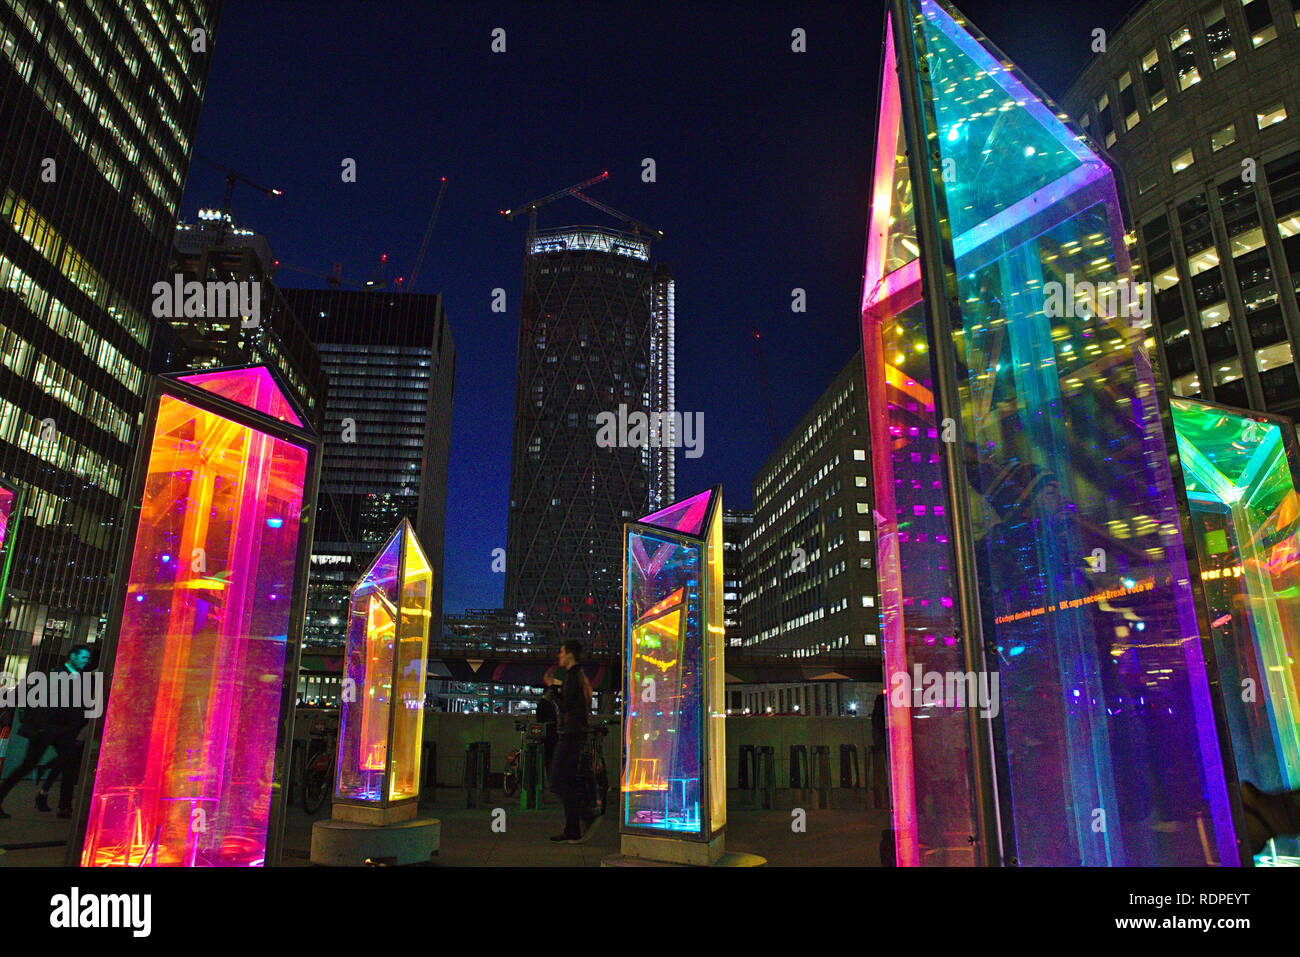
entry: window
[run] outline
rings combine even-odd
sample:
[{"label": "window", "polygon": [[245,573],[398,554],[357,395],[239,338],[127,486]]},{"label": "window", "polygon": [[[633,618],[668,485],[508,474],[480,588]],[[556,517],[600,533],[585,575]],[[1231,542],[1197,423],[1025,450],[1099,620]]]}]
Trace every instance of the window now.
[{"label": "window", "polygon": [[1113,119],[1111,115],[1108,95],[1103,94],[1096,102],[1099,127],[1105,146],[1108,147],[1114,144],[1116,140],[1116,134]]},{"label": "window", "polygon": [[1234,61],[1236,57],[1231,34],[1222,3],[1218,3],[1204,11],[1205,37],[1212,64],[1216,70]]},{"label": "window", "polygon": [[1171,168],[1174,173],[1178,173],[1190,167],[1194,163],[1193,152],[1190,147],[1173,156],[1171,163]]},{"label": "window", "polygon": [[1230,124],[1211,135],[1210,140],[1212,151],[1216,152],[1234,143],[1236,139],[1235,128],[1235,124]]},{"label": "window", "polygon": [[1118,79],[1119,101],[1120,110],[1125,119],[1125,129],[1129,130],[1136,126],[1140,120],[1135,93],[1132,84],[1131,73],[1127,71]]},{"label": "window", "polygon": [[1172,383],[1173,392],[1178,396],[1183,397],[1193,397],[1198,395],[1200,390],[1198,375],[1194,372],[1174,379]]},{"label": "window", "polygon": [[1191,42],[1191,36],[1189,28],[1184,26],[1170,34],[1169,38],[1170,48],[1178,78],[1180,90],[1185,90],[1200,81],[1199,72],[1196,65],[1194,48]]},{"label": "window", "polygon": [[1243,10],[1253,46],[1258,47],[1276,38],[1277,34],[1268,6],[1268,0],[1243,0]]},{"label": "window", "polygon": [[1278,344],[1264,348],[1255,350],[1255,356],[1258,369],[1261,373],[1280,366],[1287,365],[1293,362],[1293,355],[1291,346],[1286,341]]},{"label": "window", "polygon": [[854,459],[856,461],[865,461],[865,451],[861,449],[855,449],[853,453]]},{"label": "window", "polygon": [[1215,386],[1221,385],[1238,380],[1242,378],[1242,370],[1240,357],[1235,357],[1214,364],[1213,381]]},{"label": "window", "polygon": [[1262,130],[1277,123],[1284,121],[1288,115],[1284,104],[1279,103],[1271,107],[1263,110],[1256,113],[1258,129]]},{"label": "window", "polygon": [[1142,195],[1158,184],[1158,171],[1152,167],[1139,173],[1138,178],[1138,194]]},{"label": "window", "polygon": [[1142,63],[1144,85],[1148,98],[1150,110],[1155,111],[1166,103],[1168,98],[1160,68],[1158,53],[1157,49],[1153,48],[1143,56]]}]

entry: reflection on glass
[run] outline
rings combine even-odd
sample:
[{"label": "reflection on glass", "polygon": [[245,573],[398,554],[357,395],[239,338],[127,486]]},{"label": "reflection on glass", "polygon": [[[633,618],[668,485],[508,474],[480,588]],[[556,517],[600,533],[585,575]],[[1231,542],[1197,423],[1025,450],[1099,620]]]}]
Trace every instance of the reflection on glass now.
[{"label": "reflection on glass", "polygon": [[[1182,400],[1171,402],[1202,582],[1222,681],[1224,701],[1239,778],[1267,791],[1300,788],[1300,498],[1297,494],[1294,449],[1283,433],[1290,426],[1258,415]],[[1277,838],[1256,863],[1284,862],[1300,866],[1300,837]]]},{"label": "reflection on glass", "polygon": [[251,866],[264,861],[286,657],[309,450],[164,393],[159,400],[116,650],[113,677],[82,857],[83,866]]}]

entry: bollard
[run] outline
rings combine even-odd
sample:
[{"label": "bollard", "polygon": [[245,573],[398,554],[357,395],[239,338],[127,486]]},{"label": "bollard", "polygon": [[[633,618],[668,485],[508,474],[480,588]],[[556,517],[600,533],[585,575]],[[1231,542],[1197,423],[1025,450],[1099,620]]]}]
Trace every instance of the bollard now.
[{"label": "bollard", "polygon": [[422,780],[419,804],[432,803],[436,796],[437,779],[436,766],[436,742],[426,741],[422,743],[422,756],[421,760],[422,774]]},{"label": "bollard", "polygon": [[790,745],[789,774],[789,787],[793,790],[798,789],[803,790],[809,788],[808,758],[807,747],[803,745]]},{"label": "bollard", "polygon": [[829,745],[813,745],[811,752],[811,781],[818,794],[818,807],[824,809],[829,807],[829,800],[831,784]]},{"label": "bollard", "polygon": [[842,743],[839,748],[840,758],[840,788],[857,790],[861,785],[860,780],[860,772],[857,745],[849,743]]},{"label": "bollard", "polygon": [[740,745],[739,752],[738,780],[737,785],[739,790],[746,790],[757,787],[756,751],[754,745]]},{"label": "bollard", "polygon": [[756,748],[755,773],[755,781],[756,789],[762,788],[761,806],[765,809],[772,809],[773,805],[775,786],[775,772],[774,749],[770,746],[761,746]]},{"label": "bollard", "polygon": [[541,742],[534,740],[527,740],[521,753],[522,771],[522,783],[520,799],[520,808],[526,810],[540,808],[542,750]]},{"label": "bollard", "polygon": [[490,800],[489,775],[490,743],[481,741],[467,744],[464,779],[467,808],[479,807],[479,802],[486,803]]}]

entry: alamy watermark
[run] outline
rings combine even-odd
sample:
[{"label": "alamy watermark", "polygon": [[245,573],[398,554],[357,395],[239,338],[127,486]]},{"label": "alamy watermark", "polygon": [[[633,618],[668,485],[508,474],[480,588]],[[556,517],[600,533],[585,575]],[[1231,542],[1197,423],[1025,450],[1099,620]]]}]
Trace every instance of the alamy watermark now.
[{"label": "alamy watermark", "polygon": [[685,449],[685,457],[693,459],[702,456],[704,434],[703,413],[657,412],[628,411],[626,404],[620,404],[617,411],[603,411],[596,415],[596,445],[602,448],[657,448],[668,447]]},{"label": "alamy watermark", "polygon": [[1051,318],[1070,317],[1090,318],[1097,315],[1109,318],[1142,318],[1149,321],[1151,316],[1151,289],[1149,283],[1124,280],[1108,282],[1075,281],[1073,273],[1066,273],[1065,282],[1050,281],[1043,284],[1044,314]]},{"label": "alamy watermark", "polygon": [[261,301],[261,281],[185,281],[183,275],[177,273],[171,282],[162,279],[151,288],[154,298],[151,311],[155,317],[168,319],[204,317],[211,318],[240,318],[242,328],[255,328],[260,324]]},{"label": "alamy watermark", "polygon": [[66,671],[57,673],[37,672],[28,674],[21,682],[10,672],[0,672],[0,708],[20,708],[27,709],[48,708],[67,709],[80,708],[87,719],[98,718],[103,712],[103,674],[99,672],[77,672]]},{"label": "alamy watermark", "polygon": [[903,671],[892,674],[890,681],[890,705],[896,708],[920,708],[941,706],[957,709],[972,706],[980,708],[980,717],[995,718],[1000,711],[999,696],[999,676],[997,672],[925,671],[921,663],[913,664],[912,672]]}]

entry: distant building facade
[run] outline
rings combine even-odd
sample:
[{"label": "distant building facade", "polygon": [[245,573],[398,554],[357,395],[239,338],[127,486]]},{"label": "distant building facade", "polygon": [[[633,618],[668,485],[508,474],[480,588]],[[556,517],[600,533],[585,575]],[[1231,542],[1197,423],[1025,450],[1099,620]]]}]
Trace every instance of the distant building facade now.
[{"label": "distant building facade", "polygon": [[663,445],[597,444],[601,413],[633,417],[674,412],[674,282],[668,267],[651,263],[651,243],[645,236],[590,226],[541,231],[528,239],[524,262],[507,542],[505,606],[554,623],[558,640],[576,638],[594,647],[616,647],[621,635],[622,524],[672,502],[675,493],[673,448]]},{"label": "distant building facade", "polygon": [[743,646],[745,635],[742,614],[742,600],[745,582],[745,545],[753,526],[753,511],[725,508],[723,515],[723,564],[724,616],[726,640],[727,645]]},{"label": "distant building facade", "polygon": [[1062,105],[1108,153],[1123,174],[1141,265],[1154,290],[1154,325],[1150,343],[1173,393],[1293,416],[1300,412],[1300,382],[1295,361],[1300,347],[1300,315],[1295,291],[1300,283],[1300,0],[1223,0],[1209,3],[1151,0],[1134,11],[1068,91]]},{"label": "distant building facade", "polygon": [[349,592],[403,517],[410,520],[435,574],[430,635],[441,637],[445,512],[451,419],[455,374],[455,349],[440,295],[342,290],[283,289],[284,297],[318,349],[329,388],[324,414],[324,450],[309,582],[304,644],[317,649],[341,647],[344,643]]}]

